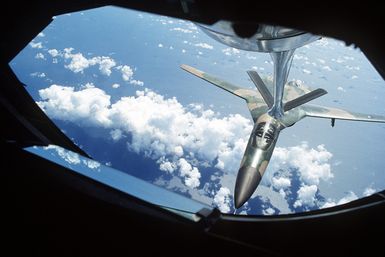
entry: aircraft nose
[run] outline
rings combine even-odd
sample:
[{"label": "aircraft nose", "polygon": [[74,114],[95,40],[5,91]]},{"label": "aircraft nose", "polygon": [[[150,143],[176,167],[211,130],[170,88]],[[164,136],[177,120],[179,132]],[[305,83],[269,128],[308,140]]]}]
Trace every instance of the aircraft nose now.
[{"label": "aircraft nose", "polygon": [[261,180],[261,175],[257,170],[257,169],[250,166],[242,166],[239,170],[237,177],[236,182],[234,193],[234,200],[235,208],[237,209],[241,207],[252,195],[259,184]]}]

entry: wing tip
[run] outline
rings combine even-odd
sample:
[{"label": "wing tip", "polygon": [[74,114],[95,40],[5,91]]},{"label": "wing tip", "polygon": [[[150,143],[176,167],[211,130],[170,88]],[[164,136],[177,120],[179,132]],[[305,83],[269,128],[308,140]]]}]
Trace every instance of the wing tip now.
[{"label": "wing tip", "polygon": [[204,72],[201,71],[190,66],[185,64],[181,64],[180,67],[181,68],[186,71],[199,77],[203,77]]}]

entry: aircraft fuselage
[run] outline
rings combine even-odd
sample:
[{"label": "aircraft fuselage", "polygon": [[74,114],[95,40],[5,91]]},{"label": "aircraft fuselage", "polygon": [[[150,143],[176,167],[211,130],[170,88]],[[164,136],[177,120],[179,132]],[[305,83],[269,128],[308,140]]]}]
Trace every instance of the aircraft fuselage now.
[{"label": "aircraft fuselage", "polygon": [[273,152],[280,132],[284,127],[281,122],[267,114],[262,114],[255,123],[246,148],[237,177],[234,193],[235,208],[238,208],[244,204],[251,196],[259,184],[264,173],[267,167]]}]

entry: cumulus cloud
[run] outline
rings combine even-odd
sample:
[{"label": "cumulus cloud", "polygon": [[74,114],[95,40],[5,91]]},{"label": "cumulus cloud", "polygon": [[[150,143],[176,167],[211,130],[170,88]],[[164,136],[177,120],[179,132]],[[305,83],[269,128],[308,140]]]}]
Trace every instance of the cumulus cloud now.
[{"label": "cumulus cloud", "polygon": [[115,129],[111,131],[110,132],[111,138],[115,141],[117,141],[121,139],[123,135],[122,131],[119,129]]},{"label": "cumulus cloud", "polygon": [[288,170],[292,168],[298,169],[301,181],[308,185],[318,185],[321,180],[327,181],[334,176],[331,170],[331,167],[328,161],[332,158],[332,154],[328,151],[326,149],[324,145],[318,145],[315,149],[309,147],[307,142],[302,142],[299,146],[289,147],[288,148],[276,147],[272,157],[271,164],[274,170],[284,169]]},{"label": "cumulus cloud", "polygon": [[112,58],[104,56],[99,56],[91,59],[91,63],[93,64],[94,63],[99,65],[99,69],[100,71],[103,75],[110,76],[112,72],[111,70],[115,65],[116,67],[116,63]]},{"label": "cumulus cloud", "polygon": [[300,207],[304,205],[307,205],[311,207],[314,206],[315,200],[315,195],[318,189],[316,185],[312,185],[308,186],[307,185],[303,185],[298,191],[298,199],[295,201],[294,206],[295,208]]},{"label": "cumulus cloud", "polygon": [[122,78],[124,81],[128,81],[132,78],[133,74],[133,71],[130,66],[126,65],[123,66],[121,66],[117,68],[121,71],[122,77]]},{"label": "cumulus cloud", "polygon": [[45,57],[43,53],[38,53],[35,55],[35,59],[41,59],[45,60]]},{"label": "cumulus cloud", "polygon": [[178,162],[179,170],[182,177],[184,177],[185,181],[184,179],[185,184],[189,187],[194,188],[198,187],[200,184],[200,180],[201,175],[199,171],[196,167],[190,166],[192,165],[183,158],[180,158]]},{"label": "cumulus cloud", "polygon": [[72,152],[58,146],[54,145],[50,145],[46,147],[43,149],[48,150],[53,150],[64,160],[69,164],[77,165],[82,164],[83,164],[89,168],[94,170],[98,169],[101,165],[100,163],[94,160],[84,158],[80,158],[79,154]]},{"label": "cumulus cloud", "polygon": [[48,52],[52,57],[56,57],[60,55],[60,52],[56,49],[49,49]]},{"label": "cumulus cloud", "polygon": [[84,165],[85,164],[88,168],[93,169],[98,169],[100,167],[100,163],[96,161],[92,160],[83,159],[82,161]]},{"label": "cumulus cloud", "polygon": [[144,82],[139,80],[130,80],[130,84],[138,86],[143,86],[144,84]]},{"label": "cumulus cloud", "polygon": [[[200,188],[200,167],[212,166],[235,175],[237,171],[252,128],[252,122],[239,114],[220,117],[211,110],[199,104],[181,105],[176,98],[166,98],[148,89],[137,91],[134,96],[123,97],[112,104],[111,97],[102,90],[90,84],[78,90],[68,86],[52,85],[48,88],[40,90],[39,94],[42,100],[38,102],[39,106],[52,118],[80,123],[86,126],[96,126],[108,129],[108,136],[114,140],[127,140],[128,149],[157,161],[160,170],[179,176],[188,188]],[[295,201],[295,206],[313,206],[315,202],[315,195],[321,180],[325,181],[333,177],[329,161],[333,155],[322,145],[312,148],[305,142],[293,147],[276,147],[269,168],[264,177],[263,183],[271,185],[284,196],[285,192],[291,185],[291,179],[290,175],[281,174],[277,175],[274,171],[295,169],[301,182],[301,187],[297,193],[298,197]],[[125,138],[124,134],[131,135]]]},{"label": "cumulus cloud", "polygon": [[235,48],[229,47],[230,48],[226,48],[222,50],[223,53],[228,56],[239,54],[240,54],[240,50],[239,50]]},{"label": "cumulus cloud", "polygon": [[266,215],[274,215],[276,211],[272,208],[271,207],[267,207],[269,208],[263,210],[263,214]]},{"label": "cumulus cloud", "polygon": [[[70,60],[70,63],[64,67],[76,73],[83,73],[83,71],[91,66],[99,65],[99,70],[103,75],[110,76],[112,72],[111,69],[116,66],[116,62],[112,58],[104,56],[98,56],[88,59],[84,57],[82,53],[78,53],[74,54],[71,52],[75,49],[71,48],[64,48],[64,58]],[[51,56],[55,57],[60,53],[55,49],[51,49]]]},{"label": "cumulus cloud", "polygon": [[43,48],[42,42],[36,42],[38,43],[32,42],[29,43],[29,44],[32,48],[36,48],[39,49]]},{"label": "cumulus cloud", "polygon": [[66,59],[70,59],[70,63],[64,67],[74,72],[75,73],[84,72],[82,71],[90,66],[90,64],[87,58],[86,58],[80,53],[74,54],[66,53],[65,56]]},{"label": "cumulus cloud", "polygon": [[332,71],[332,69],[328,66],[323,66],[322,68],[323,70]]},{"label": "cumulus cloud", "polygon": [[110,96],[106,94],[103,90],[91,86],[76,92],[73,87],[67,87],[53,84],[48,88],[39,90],[39,94],[42,100],[36,103],[51,117],[62,120],[66,120],[74,122],[81,122],[85,125],[95,125],[107,127],[112,122],[108,119],[107,112],[107,107],[110,106]]},{"label": "cumulus cloud", "polygon": [[369,196],[375,193],[377,191],[371,187],[367,187],[367,189],[366,187],[363,193],[363,196]]},{"label": "cumulus cloud", "polygon": [[29,74],[33,77],[37,77],[42,78],[46,77],[46,74],[42,72],[36,72]]},{"label": "cumulus cloud", "polygon": [[36,36],[40,37],[44,37],[46,35],[42,32],[41,32]]},{"label": "cumulus cloud", "polygon": [[283,177],[273,177],[271,182],[275,189],[276,188],[278,190],[286,188],[291,186],[291,182],[289,178]]},{"label": "cumulus cloud", "polygon": [[120,85],[116,83],[115,82],[112,86],[112,88],[116,88],[115,89],[120,87]]},{"label": "cumulus cloud", "polygon": [[170,29],[170,31],[176,31],[184,33],[192,33],[193,31],[188,29],[184,29],[179,27],[174,28]]},{"label": "cumulus cloud", "polygon": [[206,49],[213,49],[213,46],[206,43],[197,43],[199,44],[195,44],[195,46],[200,47]]},{"label": "cumulus cloud", "polygon": [[162,158],[157,162],[160,163],[159,168],[160,170],[165,171],[171,173],[173,173],[176,169],[176,164],[167,160],[166,160],[163,158]]},{"label": "cumulus cloud", "polygon": [[60,147],[54,145],[50,145],[44,148],[47,150],[52,149],[50,150],[55,150],[58,155],[69,164],[80,164],[81,162],[78,154],[73,152],[71,152]]},{"label": "cumulus cloud", "polygon": [[339,205],[347,203],[352,201],[358,199],[357,195],[352,191],[350,191],[345,195],[347,196],[345,196],[338,201],[337,205]]},{"label": "cumulus cloud", "polygon": [[221,187],[217,193],[215,194],[213,202],[219,209],[222,213],[229,213],[231,209],[230,210],[231,202],[231,195],[230,190],[226,187]]},{"label": "cumulus cloud", "polygon": [[357,195],[352,191],[349,191],[345,196],[340,199],[341,200],[336,201],[332,199],[328,199],[321,207],[321,208],[325,208],[332,207],[338,205],[344,204],[352,201],[358,199]]},{"label": "cumulus cloud", "polygon": [[[243,154],[252,125],[250,121],[240,115],[230,115],[219,119],[212,110],[205,110],[202,106],[194,104],[184,107],[174,98],[166,99],[162,96],[148,89],[136,92],[136,96],[124,97],[112,104],[109,96],[103,90],[90,86],[77,91],[72,87],[68,87],[57,85],[53,85],[48,88],[40,90],[39,94],[42,100],[37,103],[51,118],[81,123],[87,126],[96,126],[108,128],[111,132],[117,129],[132,136],[129,145],[129,149],[138,153],[142,153],[146,156],[157,160],[165,156],[169,156],[174,167],[178,167],[186,185],[193,187],[199,186],[200,173],[198,168],[190,165],[198,160],[208,162],[222,170],[234,172],[238,169],[240,160]],[[116,131],[111,136],[116,138]],[[167,169],[165,163],[162,169]]]}]

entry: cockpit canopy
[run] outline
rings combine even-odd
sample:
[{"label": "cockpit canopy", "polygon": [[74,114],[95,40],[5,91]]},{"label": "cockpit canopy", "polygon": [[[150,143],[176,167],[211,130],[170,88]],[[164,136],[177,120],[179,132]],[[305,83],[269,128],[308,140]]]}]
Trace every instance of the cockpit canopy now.
[{"label": "cockpit canopy", "polygon": [[260,148],[264,150],[268,149],[272,143],[275,139],[277,135],[278,130],[277,129],[272,123],[260,122],[262,123],[258,123],[254,132],[254,137],[253,146]]}]

